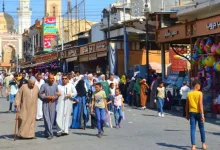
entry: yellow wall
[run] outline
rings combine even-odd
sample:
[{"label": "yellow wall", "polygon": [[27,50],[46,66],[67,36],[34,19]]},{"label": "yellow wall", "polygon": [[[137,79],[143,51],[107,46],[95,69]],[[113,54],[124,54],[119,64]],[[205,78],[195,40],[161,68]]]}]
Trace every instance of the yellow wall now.
[{"label": "yellow wall", "polygon": [[[139,64],[140,65],[146,65],[146,51],[144,50],[138,50],[132,51],[131,49],[129,56],[129,68],[131,68],[135,65]],[[149,62],[155,62],[161,64],[161,51],[155,50],[150,50],[149,55]],[[121,75],[124,73],[124,54],[123,50],[118,50],[118,74]],[[166,59],[166,64],[168,64],[170,63],[169,58],[169,52],[166,52],[166,57],[165,55]]]}]

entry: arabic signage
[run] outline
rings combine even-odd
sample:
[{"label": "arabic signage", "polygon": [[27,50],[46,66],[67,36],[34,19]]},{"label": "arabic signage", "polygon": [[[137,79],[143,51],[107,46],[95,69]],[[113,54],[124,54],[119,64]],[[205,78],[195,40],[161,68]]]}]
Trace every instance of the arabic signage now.
[{"label": "arabic signage", "polygon": [[218,20],[217,22],[209,23],[206,25],[206,28],[210,30],[214,30],[215,29],[220,28],[220,22]]},{"label": "arabic signage", "polygon": [[71,49],[58,52],[60,53],[60,57],[61,59],[64,58],[76,57],[77,56],[77,52],[78,48],[75,48]]},{"label": "arabic signage", "polygon": [[[73,41],[66,43],[63,45],[64,46],[63,50],[66,50],[73,49],[75,45]],[[61,51],[62,50],[62,45],[60,45],[56,46],[57,47],[53,50],[57,51]]]},{"label": "arabic signage", "polygon": [[53,53],[48,53],[43,55],[37,56],[34,57],[34,59],[35,63],[44,62],[48,62],[54,60],[58,59],[57,58],[57,52],[51,52]]},{"label": "arabic signage", "polygon": [[57,30],[56,27],[56,17],[48,17],[44,18],[44,31],[43,29],[44,35],[44,51],[51,52],[54,45],[55,44],[56,44],[56,34]]},{"label": "arabic signage", "polygon": [[84,46],[80,47],[80,55],[89,54],[102,51],[107,51],[107,41],[103,41],[101,42],[94,43]]},{"label": "arabic signage", "polygon": [[173,31],[168,30],[165,34],[165,38],[173,37],[174,36],[178,34],[179,32],[177,30]]}]

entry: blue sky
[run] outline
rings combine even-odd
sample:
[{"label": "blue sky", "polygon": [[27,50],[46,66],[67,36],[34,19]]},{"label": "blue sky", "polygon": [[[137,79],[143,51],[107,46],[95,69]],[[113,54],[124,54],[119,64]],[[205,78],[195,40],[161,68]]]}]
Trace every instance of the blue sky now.
[{"label": "blue sky", "polygon": [[[105,7],[109,7],[109,4],[113,3],[117,0],[85,0],[86,6],[86,18],[87,20],[96,21],[100,21],[101,16],[101,12]],[[36,19],[40,19],[43,17],[44,13],[44,0],[31,0],[32,16],[32,25]],[[5,12],[10,14],[14,18],[16,25],[17,23],[17,12],[16,14],[17,9],[19,6],[19,0],[5,0]],[[65,13],[67,8],[67,1],[69,0],[61,0],[63,1],[62,4],[63,10],[62,8],[62,13]],[[4,0],[0,0],[1,5],[0,8],[0,13],[2,10],[2,1]],[[72,6],[76,5],[75,4],[75,0],[72,0]],[[83,0],[78,0],[78,2],[82,1]]]}]

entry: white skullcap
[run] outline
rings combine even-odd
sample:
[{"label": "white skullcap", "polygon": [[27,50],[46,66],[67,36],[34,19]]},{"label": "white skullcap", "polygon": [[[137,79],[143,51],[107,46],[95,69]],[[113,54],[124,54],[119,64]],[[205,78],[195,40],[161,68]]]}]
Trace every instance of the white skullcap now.
[{"label": "white skullcap", "polygon": [[29,80],[33,82],[37,81],[35,80],[37,79],[33,76],[31,76]]},{"label": "white skullcap", "polygon": [[88,74],[88,77],[93,77],[93,75],[92,74]]}]

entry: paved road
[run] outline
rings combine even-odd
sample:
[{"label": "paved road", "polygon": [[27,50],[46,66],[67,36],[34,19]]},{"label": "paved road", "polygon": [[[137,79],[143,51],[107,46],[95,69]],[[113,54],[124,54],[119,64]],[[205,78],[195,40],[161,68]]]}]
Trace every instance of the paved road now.
[{"label": "paved road", "polygon": [[[36,140],[17,140],[15,143],[13,140],[13,134],[15,114],[11,113],[5,113],[8,109],[8,102],[4,99],[0,98],[0,150],[63,150],[61,149],[70,150],[103,150],[101,149],[110,150],[185,150],[190,149],[189,130],[189,122],[184,119],[176,114],[167,114],[164,118],[160,118],[156,116],[156,112],[151,110],[141,110],[126,108],[125,114],[127,119],[121,124],[123,128],[119,129],[114,129],[106,128],[105,131],[106,136],[100,139],[96,138],[97,131],[92,129],[88,129],[84,131],[80,130],[71,130],[70,135],[65,137],[55,138],[49,141],[42,137],[43,127],[43,122],[37,122],[36,128],[36,132],[38,137]],[[210,123],[206,123],[207,142],[209,146],[209,150],[220,150],[220,126],[212,123],[215,120],[209,120]],[[201,147],[199,134],[197,131],[197,145]]]}]

